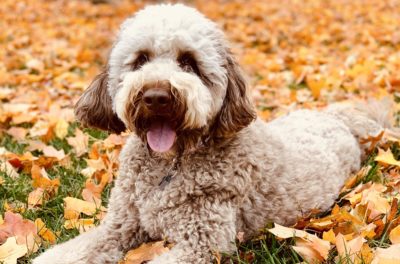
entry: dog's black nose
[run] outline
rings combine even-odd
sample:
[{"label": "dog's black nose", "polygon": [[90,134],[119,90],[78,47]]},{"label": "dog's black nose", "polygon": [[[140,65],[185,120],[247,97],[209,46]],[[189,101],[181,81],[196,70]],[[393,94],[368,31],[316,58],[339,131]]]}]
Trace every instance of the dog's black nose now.
[{"label": "dog's black nose", "polygon": [[157,88],[152,88],[147,90],[146,90],[143,95],[142,99],[145,105],[149,110],[154,111],[167,110],[171,103],[171,96],[168,90]]}]

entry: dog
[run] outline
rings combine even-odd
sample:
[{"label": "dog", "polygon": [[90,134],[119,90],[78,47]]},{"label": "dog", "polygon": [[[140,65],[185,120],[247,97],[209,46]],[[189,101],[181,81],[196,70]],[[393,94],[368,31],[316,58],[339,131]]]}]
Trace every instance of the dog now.
[{"label": "dog", "polygon": [[144,242],[165,239],[174,244],[171,250],[153,259],[150,264],[195,263],[212,263],[215,252],[232,252],[235,248],[234,241],[238,232],[244,232],[245,238],[251,238],[268,222],[290,225],[312,209],[327,210],[334,202],[347,177],[359,169],[365,147],[359,143],[360,139],[380,133],[386,125],[386,119],[378,116],[383,110],[375,111],[372,104],[361,107],[335,104],[321,111],[299,110],[267,123],[257,118],[242,71],[233,56],[223,33],[216,24],[193,8],[180,4],[163,4],[145,7],[123,23],[104,72],[100,73],[77,102],[75,109],[76,117],[83,125],[117,133],[127,130],[132,132],[120,155],[120,171],[110,197],[107,215],[98,227],[71,240],[51,248],[35,259],[33,264],[117,263],[128,249],[137,247]]}]

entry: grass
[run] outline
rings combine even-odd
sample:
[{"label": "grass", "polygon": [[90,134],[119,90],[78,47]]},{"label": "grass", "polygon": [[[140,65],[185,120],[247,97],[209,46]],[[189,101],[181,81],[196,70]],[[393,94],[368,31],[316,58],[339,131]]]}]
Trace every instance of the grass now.
[{"label": "grass", "polygon": [[[62,149],[71,155],[72,166],[68,169],[57,165],[47,170],[50,179],[60,178],[60,185],[56,196],[44,202],[42,206],[29,210],[27,202],[29,193],[33,190],[32,181],[30,174],[21,172],[18,178],[14,179],[10,177],[4,172],[0,172],[0,177],[4,178],[4,183],[0,185],[0,214],[3,216],[7,206],[20,208],[19,213],[25,218],[33,221],[38,218],[41,218],[48,228],[55,232],[57,239],[57,244],[71,239],[80,233],[76,230],[68,230],[63,227],[65,221],[64,216],[63,198],[68,197],[73,197],[82,198],[81,193],[87,178],[80,173],[82,168],[86,167],[86,162],[82,157],[78,158],[70,153],[71,147],[68,145],[66,140],[55,139],[48,143],[58,149]],[[5,135],[0,141],[0,145],[14,153],[22,154],[27,145],[16,142],[9,135]],[[107,134],[96,130],[88,129],[84,131],[92,137],[91,143],[97,140],[106,138]],[[50,246],[49,244],[44,244],[37,253],[18,259],[18,263],[30,263],[32,259]],[[102,200],[104,205],[106,205],[109,197],[112,186],[107,186],[102,194]],[[71,125],[69,133],[73,134],[74,125]]]}]

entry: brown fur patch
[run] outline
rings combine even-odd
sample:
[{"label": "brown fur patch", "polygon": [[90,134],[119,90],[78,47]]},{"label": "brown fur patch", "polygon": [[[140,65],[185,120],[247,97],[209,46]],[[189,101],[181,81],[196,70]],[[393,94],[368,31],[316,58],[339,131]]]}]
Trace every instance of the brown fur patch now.
[{"label": "brown fur patch", "polygon": [[227,62],[225,66],[227,70],[228,80],[227,92],[221,109],[215,120],[211,129],[214,140],[220,141],[222,139],[230,138],[242,129],[250,124],[256,117],[256,113],[253,105],[248,95],[247,86],[245,79],[239,66],[229,52],[227,58]]},{"label": "brown fur patch", "polygon": [[84,126],[96,128],[116,133],[120,133],[126,130],[126,128],[124,124],[112,110],[112,100],[107,90],[108,73],[105,71],[96,76],[96,77],[85,91],[78,101],[75,106],[75,113],[76,117]]}]

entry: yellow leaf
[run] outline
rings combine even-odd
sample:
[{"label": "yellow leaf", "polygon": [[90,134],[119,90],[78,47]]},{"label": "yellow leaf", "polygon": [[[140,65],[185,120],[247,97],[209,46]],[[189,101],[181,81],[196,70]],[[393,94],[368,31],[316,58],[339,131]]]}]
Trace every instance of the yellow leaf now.
[{"label": "yellow leaf", "polygon": [[375,161],[377,161],[384,164],[389,165],[391,165],[400,166],[400,161],[395,160],[395,159],[390,149],[389,149],[386,151],[379,149],[378,155],[375,157]]},{"label": "yellow leaf", "polygon": [[38,218],[35,220],[35,224],[37,228],[38,234],[41,237],[46,241],[51,242],[49,243],[54,244],[56,241],[56,237],[54,233],[44,225],[46,224],[40,219],[42,218]]},{"label": "yellow leaf", "polygon": [[86,232],[87,231],[94,227],[95,227],[94,222],[94,218],[91,218],[87,219],[74,219],[66,220],[64,224],[64,228],[69,229],[78,229],[80,233]]},{"label": "yellow leaf", "polygon": [[320,97],[321,89],[325,87],[326,85],[326,81],[322,76],[322,75],[317,74],[319,75],[307,75],[306,78],[306,83],[308,87],[309,87],[314,98],[318,99]]},{"label": "yellow leaf", "polygon": [[65,138],[68,133],[68,129],[69,125],[64,119],[58,119],[57,123],[56,124],[54,130],[55,128],[55,133],[58,138],[63,139]]},{"label": "yellow leaf", "polygon": [[327,232],[323,232],[323,240],[329,241],[330,243],[335,244],[336,240],[335,238],[335,234],[333,230],[331,229]]},{"label": "yellow leaf", "polygon": [[389,238],[392,244],[400,244],[400,225],[398,225],[398,226],[391,230],[390,235],[389,233]]},{"label": "yellow leaf", "polygon": [[143,244],[138,248],[130,251],[125,255],[124,260],[119,263],[121,264],[141,264],[141,263],[149,261],[162,254],[169,251],[169,248],[164,246],[165,245],[164,241],[158,241],[160,242],[155,242]]},{"label": "yellow leaf", "polygon": [[70,219],[77,218],[77,214],[79,216],[80,213],[90,216],[94,215],[97,211],[98,210],[105,211],[105,208],[101,206],[94,203],[85,201],[77,198],[69,197],[65,197],[67,198],[64,198],[65,207],[64,216],[65,219]]},{"label": "yellow leaf", "polygon": [[0,246],[0,261],[4,264],[15,264],[17,263],[17,259],[27,254],[28,252],[26,245],[18,245],[17,242],[16,237],[9,237],[6,241],[5,243]]}]

